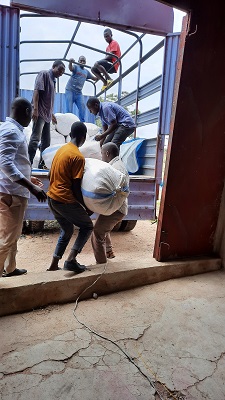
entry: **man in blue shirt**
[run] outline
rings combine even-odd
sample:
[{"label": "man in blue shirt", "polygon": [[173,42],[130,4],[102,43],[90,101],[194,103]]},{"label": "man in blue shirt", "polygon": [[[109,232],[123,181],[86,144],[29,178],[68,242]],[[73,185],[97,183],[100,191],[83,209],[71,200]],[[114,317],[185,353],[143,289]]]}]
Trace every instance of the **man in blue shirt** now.
[{"label": "man in blue shirt", "polygon": [[103,133],[95,136],[95,140],[100,141],[100,145],[110,142],[115,143],[120,149],[120,146],[126,139],[129,136],[134,132],[135,128],[135,124],[133,119],[129,113],[121,106],[113,102],[101,102],[95,97],[90,97],[87,103],[87,106],[90,112],[95,115],[99,115],[102,123]]},{"label": "man in blue shirt", "polygon": [[41,202],[46,201],[47,196],[41,187],[44,186],[39,179],[35,177],[31,177],[31,166],[29,160],[27,143],[23,129],[31,122],[32,109],[31,105],[25,98],[17,98],[12,102],[10,115],[0,127],[0,278],[3,274],[8,277],[26,274],[27,269],[20,269],[16,268],[16,264],[17,242],[20,236],[22,229],[24,213],[26,208],[28,199],[31,193]]},{"label": "man in blue shirt", "polygon": [[73,109],[73,103],[75,103],[78,109],[79,113],[79,118],[81,122],[85,122],[85,106],[83,98],[82,91],[84,84],[87,79],[91,79],[95,81],[98,79],[93,75],[86,69],[83,67],[86,63],[86,59],[84,56],[80,56],[78,61],[79,65],[74,64],[75,60],[71,58],[69,61],[69,70],[73,73],[67,83],[66,88],[65,94],[66,100],[66,113],[72,113]]}]

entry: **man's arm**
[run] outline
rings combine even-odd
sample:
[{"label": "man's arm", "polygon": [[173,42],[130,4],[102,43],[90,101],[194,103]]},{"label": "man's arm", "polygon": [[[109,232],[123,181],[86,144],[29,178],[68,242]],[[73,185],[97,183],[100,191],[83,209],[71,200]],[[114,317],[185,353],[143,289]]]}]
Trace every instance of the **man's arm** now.
[{"label": "man's arm", "polygon": [[4,173],[11,181],[16,183],[27,188],[32,194],[36,196],[39,201],[45,201],[47,197],[45,193],[37,184],[38,182],[34,184],[24,176],[22,172],[19,170],[15,164],[15,159],[19,144],[18,140],[18,136],[15,130],[11,130],[13,131],[3,133],[1,137],[0,144],[0,151],[1,169]]},{"label": "man's arm", "polygon": [[104,139],[117,128],[117,124],[118,125],[116,120],[113,120],[107,128],[106,130],[103,130],[103,133],[99,135],[96,135],[95,138],[96,141],[100,141]]},{"label": "man's arm", "polygon": [[81,179],[76,178],[78,179],[73,179],[72,186],[72,188],[73,194],[77,201],[84,207],[88,214],[88,215],[92,215],[93,213],[93,212],[89,210],[86,206],[84,202],[82,193],[81,188]]},{"label": "man's arm", "polygon": [[94,75],[89,72],[91,71],[87,71],[88,72],[87,75],[86,81],[88,79],[90,79],[94,81],[98,81],[98,78],[94,76]]},{"label": "man's arm", "polygon": [[39,96],[39,92],[36,88],[34,91],[33,98],[33,107],[32,118],[34,122],[36,122],[38,118],[38,108]]},{"label": "man's arm", "polygon": [[26,188],[37,198],[39,202],[45,202],[47,198],[47,196],[45,192],[38,186],[34,184],[26,178],[25,177],[15,181],[15,182]]},{"label": "man's arm", "polygon": [[73,63],[75,63],[75,61],[72,57],[70,60],[69,58],[69,69],[72,73],[73,71]]}]

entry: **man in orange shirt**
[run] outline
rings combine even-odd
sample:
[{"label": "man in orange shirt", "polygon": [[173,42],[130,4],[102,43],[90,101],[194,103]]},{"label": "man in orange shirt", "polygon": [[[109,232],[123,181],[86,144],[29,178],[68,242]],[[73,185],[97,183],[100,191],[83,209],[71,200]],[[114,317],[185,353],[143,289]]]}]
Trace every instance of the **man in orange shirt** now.
[{"label": "man in orange shirt", "polygon": [[81,190],[81,181],[83,176],[85,161],[84,157],[80,152],[78,148],[85,143],[87,129],[84,123],[80,122],[74,122],[71,127],[71,142],[63,146],[57,151],[53,160],[50,172],[50,185],[47,193],[49,206],[53,214],[61,227],[60,234],[55,250],[51,264],[48,270],[51,271],[60,269],[58,266],[59,261],[62,257],[73,234],[74,230],[74,225],[78,227],[79,231],[70,253],[64,264],[63,270],[71,271],[78,273],[85,271],[86,267],[78,263],[76,259],[77,254],[81,252],[84,246],[91,234],[93,229],[93,223],[89,216],[90,212],[85,206]]},{"label": "man in orange shirt", "polygon": [[[94,75],[99,79],[97,80],[102,80],[103,84],[103,86],[101,90],[105,90],[107,87],[111,85],[113,81],[111,79],[109,75],[109,73],[111,74],[116,73],[119,67],[119,62],[116,62],[118,57],[120,58],[121,56],[121,52],[119,44],[114,40],[112,38],[112,31],[108,28],[104,30],[104,37],[108,45],[106,49],[106,52],[111,53],[111,55],[106,55],[105,59],[100,60],[95,63],[91,70]],[[117,57],[113,57],[114,53]]]}]

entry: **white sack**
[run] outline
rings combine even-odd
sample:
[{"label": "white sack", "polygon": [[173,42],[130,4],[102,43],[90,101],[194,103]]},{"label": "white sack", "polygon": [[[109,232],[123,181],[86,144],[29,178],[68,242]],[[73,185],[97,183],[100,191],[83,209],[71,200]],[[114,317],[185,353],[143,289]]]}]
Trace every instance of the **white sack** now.
[{"label": "white sack", "polygon": [[87,130],[87,135],[90,137],[88,138],[92,138],[98,134],[100,129],[98,126],[92,123],[88,123],[84,122],[85,126],[86,124]]},{"label": "white sack", "polygon": [[[24,132],[26,139],[27,144],[29,145],[30,138],[32,131],[33,122],[32,123],[32,120],[28,126],[24,128]],[[32,168],[38,168],[38,166],[40,159],[40,152],[39,148],[38,148],[34,157],[33,161]]]},{"label": "white sack", "polygon": [[50,146],[43,151],[42,156],[43,159],[47,168],[50,169],[51,167],[52,161],[55,155],[56,151],[64,145],[65,145],[65,143],[63,144],[57,144]]},{"label": "white sack", "polygon": [[30,124],[26,127],[24,128],[24,132],[26,139],[27,144],[29,144],[30,138],[32,131],[32,124],[34,123],[30,122]]},{"label": "white sack", "polygon": [[70,137],[69,134],[66,136],[62,134],[56,130],[56,125],[55,125],[51,123],[50,126],[50,131],[51,145],[62,144],[64,144],[70,141]]},{"label": "white sack", "polygon": [[79,121],[79,118],[75,115],[72,113],[66,113],[64,114],[60,113],[56,113],[55,115],[57,122],[56,126],[56,130],[60,133],[65,136],[68,136],[71,130],[71,125],[75,122]]},{"label": "white sack", "polygon": [[86,158],[85,163],[85,169],[81,186],[85,205],[92,211],[99,214],[110,215],[119,209],[129,194],[129,189],[126,185],[126,176],[109,164],[100,160]]},{"label": "white sack", "polygon": [[[79,148],[80,151],[83,155],[86,159],[86,157],[91,158],[95,158],[101,160],[101,153],[100,142],[93,140],[94,141],[89,141],[84,143],[84,145]],[[52,168],[51,167],[52,161],[55,155],[55,154],[60,147],[66,143],[64,141],[63,143],[55,144],[50,146],[43,151],[42,156],[43,159],[48,169]]]},{"label": "white sack", "polygon": [[80,152],[84,155],[85,158],[93,158],[101,160],[102,159],[101,152],[100,142],[98,142],[94,140],[88,140],[90,141],[85,141],[85,143],[79,148]]}]

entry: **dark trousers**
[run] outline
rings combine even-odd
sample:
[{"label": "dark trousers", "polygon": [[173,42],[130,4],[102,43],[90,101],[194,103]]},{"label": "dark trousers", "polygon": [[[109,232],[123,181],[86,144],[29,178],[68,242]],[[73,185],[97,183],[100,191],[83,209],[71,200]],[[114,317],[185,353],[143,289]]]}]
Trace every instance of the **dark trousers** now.
[{"label": "dark trousers", "polygon": [[122,125],[119,125],[112,133],[107,136],[103,143],[104,144],[110,142],[115,143],[120,149],[120,145],[133,133],[135,128],[129,128]]},{"label": "dark trousers", "polygon": [[48,203],[50,208],[52,212],[59,224],[61,229],[59,238],[54,252],[53,257],[61,259],[69,243],[74,231],[74,225],[78,227],[79,229],[77,237],[72,247],[72,250],[76,250],[80,253],[90,236],[92,232],[93,228],[93,224],[91,219],[88,215],[86,211],[78,202],[70,204],[61,203],[54,200],[48,197]]},{"label": "dark trousers", "polygon": [[[41,155],[42,153],[46,148],[50,146],[50,121],[49,123],[45,122],[43,118],[42,117],[38,117],[37,121],[33,123],[32,133],[30,139],[28,147],[29,158],[32,165],[33,164],[33,160],[35,156],[38,146],[39,142],[41,141],[40,147],[40,151]],[[41,166],[42,158],[41,158],[39,162],[39,166]]]}]

